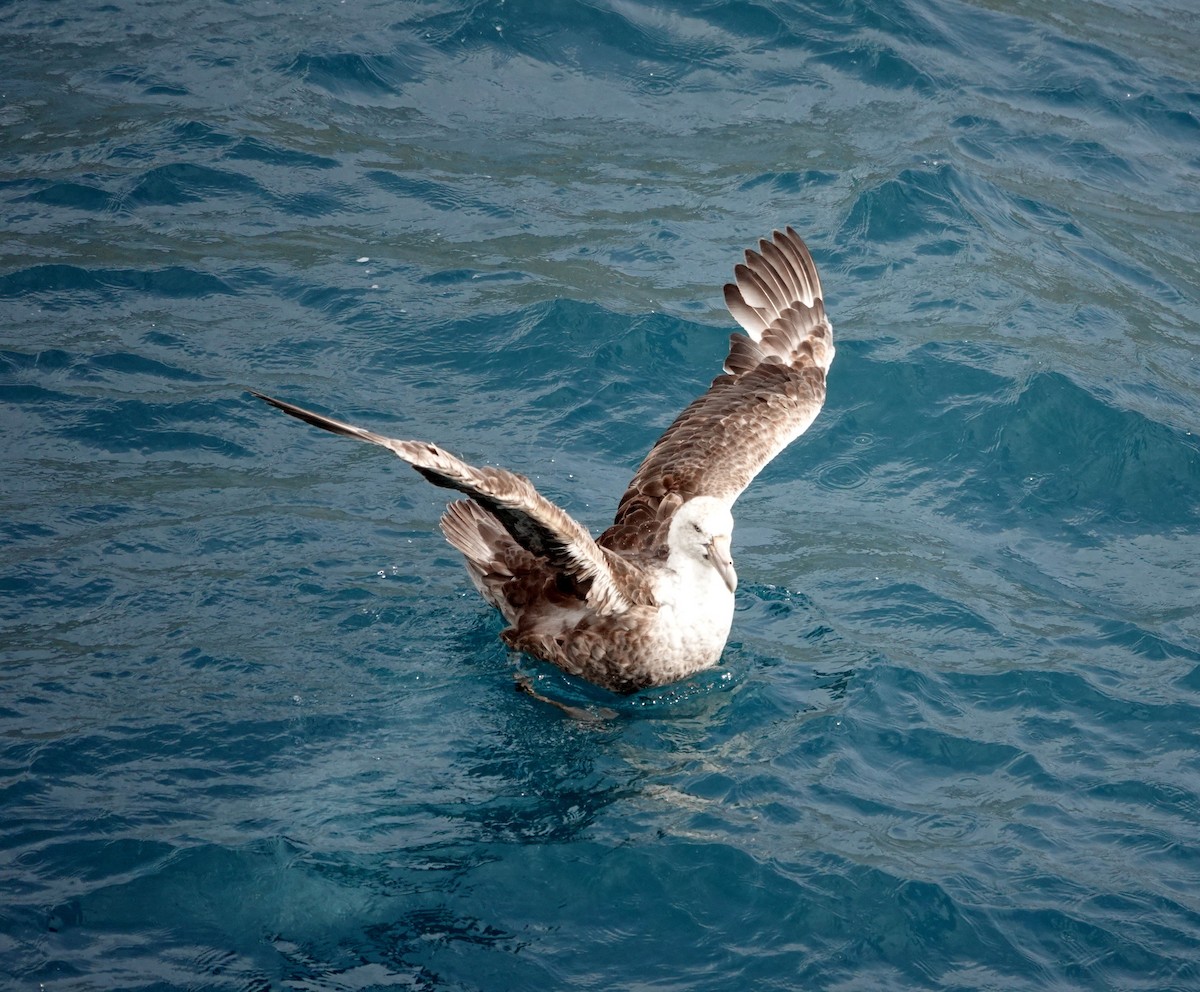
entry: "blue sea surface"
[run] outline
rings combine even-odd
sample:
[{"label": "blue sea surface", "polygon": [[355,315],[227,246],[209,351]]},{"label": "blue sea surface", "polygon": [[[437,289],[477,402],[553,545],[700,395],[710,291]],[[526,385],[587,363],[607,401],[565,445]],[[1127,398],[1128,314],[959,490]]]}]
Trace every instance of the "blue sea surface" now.
[{"label": "blue sea surface", "polygon": [[[849,0],[834,2],[574,0],[7,1],[0,15],[0,987],[24,990],[1001,990],[1200,990],[1200,14],[1192,0]],[[395,436],[430,439],[470,460],[519,470],[596,533],[607,525],[633,469],[664,427],[719,371],[732,325],[720,292],[743,248],[791,223],[813,248],[838,344],[825,410],[808,433],[769,466],[736,505],[737,615],[720,667],[680,684],[620,699],[509,652],[436,522],[448,498],[386,453],[299,425],[247,396],[253,387]],[[553,699],[616,717],[583,722],[513,689],[518,669]]]}]

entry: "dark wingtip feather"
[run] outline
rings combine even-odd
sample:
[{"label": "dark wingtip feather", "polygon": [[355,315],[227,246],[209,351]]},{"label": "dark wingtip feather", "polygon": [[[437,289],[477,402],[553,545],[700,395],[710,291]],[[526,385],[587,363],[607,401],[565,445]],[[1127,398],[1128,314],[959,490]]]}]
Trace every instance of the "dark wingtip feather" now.
[{"label": "dark wingtip feather", "polygon": [[266,395],[251,389],[250,394],[270,405],[292,416],[309,424],[336,434],[362,440],[375,441],[376,436],[369,432],[324,416],[287,402]]}]

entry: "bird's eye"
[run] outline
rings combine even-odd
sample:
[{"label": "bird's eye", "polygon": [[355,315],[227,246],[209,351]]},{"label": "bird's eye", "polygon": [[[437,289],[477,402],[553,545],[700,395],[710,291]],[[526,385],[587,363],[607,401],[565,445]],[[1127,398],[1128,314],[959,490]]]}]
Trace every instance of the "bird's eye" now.
[{"label": "bird's eye", "polygon": [[702,531],[701,527],[697,524],[693,522],[693,528],[696,533],[701,533]]}]

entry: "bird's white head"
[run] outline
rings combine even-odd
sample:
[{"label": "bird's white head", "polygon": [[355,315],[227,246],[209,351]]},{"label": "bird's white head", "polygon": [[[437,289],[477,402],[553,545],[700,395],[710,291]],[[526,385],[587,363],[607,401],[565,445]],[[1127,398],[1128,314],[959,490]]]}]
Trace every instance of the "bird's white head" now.
[{"label": "bird's white head", "polygon": [[731,544],[733,520],[730,510],[721,500],[707,496],[698,496],[683,504],[673,517],[668,534],[669,559],[680,564],[684,562],[697,563],[698,567],[714,569],[731,593],[736,589],[737,579],[731,556]]}]

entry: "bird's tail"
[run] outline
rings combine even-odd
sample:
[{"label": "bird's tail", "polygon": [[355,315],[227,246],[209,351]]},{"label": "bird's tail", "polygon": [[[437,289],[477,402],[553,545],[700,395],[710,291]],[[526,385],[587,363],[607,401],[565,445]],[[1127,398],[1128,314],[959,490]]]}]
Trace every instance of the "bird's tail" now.
[{"label": "bird's tail", "polygon": [[499,521],[473,500],[460,500],[449,504],[440,521],[440,527],[448,542],[464,555],[466,569],[473,583],[484,598],[502,614],[509,623],[516,623],[515,612],[504,595],[504,586],[524,566],[525,571],[535,565],[536,559],[514,541]]}]

